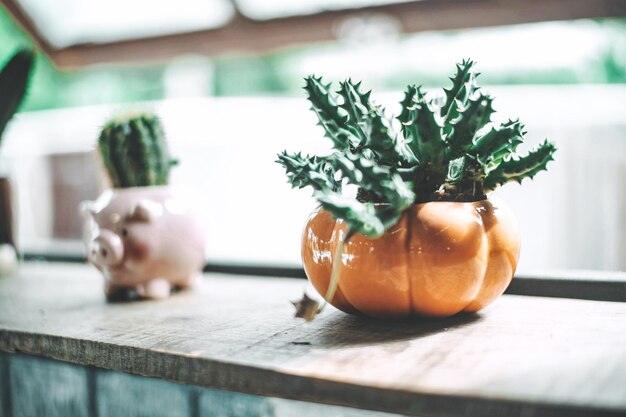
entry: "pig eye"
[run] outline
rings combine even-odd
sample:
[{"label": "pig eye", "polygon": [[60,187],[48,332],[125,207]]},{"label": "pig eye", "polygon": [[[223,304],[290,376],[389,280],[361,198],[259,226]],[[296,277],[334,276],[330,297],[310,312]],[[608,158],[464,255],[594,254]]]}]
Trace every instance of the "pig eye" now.
[{"label": "pig eye", "polygon": [[128,231],[125,227],[123,230],[122,228],[122,235],[123,237],[127,237],[128,235]]}]

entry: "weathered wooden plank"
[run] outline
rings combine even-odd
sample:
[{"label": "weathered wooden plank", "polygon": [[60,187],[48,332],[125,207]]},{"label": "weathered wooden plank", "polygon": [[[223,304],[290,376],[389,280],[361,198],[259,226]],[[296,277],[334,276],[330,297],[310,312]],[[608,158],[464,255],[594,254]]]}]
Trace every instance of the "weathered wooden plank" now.
[{"label": "weathered wooden plank", "polygon": [[292,319],[288,300],[300,296],[305,283],[299,280],[246,278],[209,275],[198,291],[177,295],[165,301],[106,304],[100,290],[101,282],[96,272],[83,266],[29,265],[23,267],[18,276],[0,281],[0,349],[24,351],[78,363],[203,386],[241,392],[414,415],[453,416],[556,416],[623,415],[626,411],[626,304],[618,303],[516,296],[505,296],[479,314],[434,321],[382,322],[346,315],[330,308],[311,324]]},{"label": "weathered wooden plank", "polygon": [[6,416],[35,417],[45,416],[50,417],[65,417],[69,416],[78,417],[89,417],[89,400],[86,368],[80,366],[21,355],[8,355],[10,383],[11,409]]}]

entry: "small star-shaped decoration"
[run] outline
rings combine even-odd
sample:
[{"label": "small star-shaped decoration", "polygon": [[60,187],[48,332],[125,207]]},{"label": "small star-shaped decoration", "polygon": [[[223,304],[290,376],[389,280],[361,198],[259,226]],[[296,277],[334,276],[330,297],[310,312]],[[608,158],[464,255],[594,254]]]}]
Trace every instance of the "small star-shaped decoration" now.
[{"label": "small star-shaped decoration", "polygon": [[295,317],[299,318],[303,318],[307,321],[312,321],[321,310],[319,307],[319,302],[311,298],[305,293],[304,293],[302,298],[297,301],[292,301],[292,303],[296,309]]}]

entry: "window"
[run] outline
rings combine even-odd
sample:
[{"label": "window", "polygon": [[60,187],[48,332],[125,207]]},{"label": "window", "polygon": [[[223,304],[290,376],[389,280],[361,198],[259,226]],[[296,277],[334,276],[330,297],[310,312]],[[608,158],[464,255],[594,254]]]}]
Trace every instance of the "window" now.
[{"label": "window", "polygon": [[[621,106],[626,100],[626,25],[623,19],[575,20],[449,31],[402,34],[393,31],[393,22],[358,16],[339,27],[340,40],[264,54],[208,57],[187,54],[156,65],[95,67],[60,73],[43,57],[23,113],[12,122],[1,153],[11,161],[19,198],[19,245],[25,252],[79,255],[82,247],[76,207],[79,200],[94,198],[102,186],[93,149],[100,125],[114,111],[130,107],[155,110],[164,120],[172,151],[183,163],[173,171],[173,184],[190,188],[205,219],[209,245],[206,256],[211,263],[299,267],[300,231],[309,212],[316,206],[308,191],[291,191],[279,166],[273,163],[276,153],[284,149],[323,152],[327,144],[301,92],[302,77],[313,72],[335,81],[351,76],[374,90],[374,98],[396,113],[404,84],[423,83],[429,88],[445,86],[455,62],[468,56],[478,61],[482,84],[496,96],[497,117],[518,117],[527,124],[529,146],[549,136],[560,148],[550,170],[522,187],[508,185],[495,194],[510,203],[518,217],[524,240],[519,270],[574,269],[625,270],[626,192],[626,117]],[[273,7],[255,9],[252,2],[241,1],[242,10],[261,20],[273,17]],[[0,36],[20,38],[6,14],[1,19]],[[296,8],[284,14],[302,14],[310,11]]]}]

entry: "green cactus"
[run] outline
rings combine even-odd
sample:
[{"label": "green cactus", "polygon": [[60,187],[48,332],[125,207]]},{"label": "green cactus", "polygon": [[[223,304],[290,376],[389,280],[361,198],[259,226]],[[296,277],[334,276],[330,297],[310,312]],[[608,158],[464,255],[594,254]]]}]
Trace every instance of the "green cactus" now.
[{"label": "green cactus", "polygon": [[[544,170],[557,148],[547,140],[525,156],[517,155],[516,150],[525,135],[524,126],[516,119],[497,126],[491,122],[493,98],[477,87],[473,61],[465,60],[458,65],[450,88],[444,90],[445,99],[428,99],[419,86],[408,86],[401,104],[402,110],[396,119],[400,126],[401,134],[393,132],[393,121],[387,118],[383,109],[371,102],[371,92],[362,92],[360,83],[342,82],[336,94],[331,91],[331,85],[323,82],[321,77],[308,76],[305,80],[305,90],[326,136],[332,140],[334,152],[326,156],[306,156],[284,152],[278,155],[278,162],[283,166],[293,187],[301,188],[311,186],[318,201],[337,218],[343,219],[348,224],[349,234],[358,232],[371,237],[379,236],[396,223],[404,211],[412,204],[431,201],[476,201],[486,198],[486,193],[510,181],[520,182],[524,178],[532,178],[540,171]],[[344,184],[352,184],[358,189],[355,195],[346,193]]]},{"label": "green cactus", "polygon": [[155,115],[147,113],[132,113],[118,116],[107,122],[102,131],[98,140],[98,148],[113,187],[120,188],[168,184],[170,167],[177,164],[177,160],[172,160],[169,153],[165,136],[161,123]]},{"label": "green cactus", "polygon": [[25,95],[34,63],[34,52],[29,49],[20,49],[14,54],[0,72],[0,141],[7,124],[17,110]]}]

